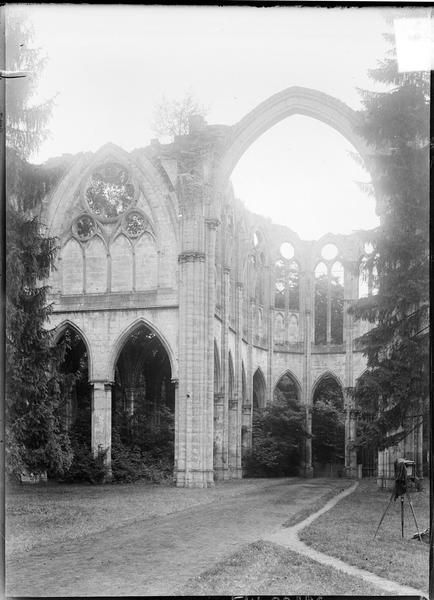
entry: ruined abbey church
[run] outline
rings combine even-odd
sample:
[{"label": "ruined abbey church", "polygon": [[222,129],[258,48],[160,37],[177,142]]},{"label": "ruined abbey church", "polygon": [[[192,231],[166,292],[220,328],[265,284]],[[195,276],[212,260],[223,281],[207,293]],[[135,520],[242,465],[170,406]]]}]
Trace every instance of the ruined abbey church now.
[{"label": "ruined abbey church", "polygon": [[[248,211],[234,196],[229,178],[240,157],[261,134],[286,117],[299,113],[325,122],[349,140],[370,170],[367,148],[356,132],[359,115],[337,99],[313,90],[294,87],[270,97],[233,126],[208,124],[200,117],[192,118],[190,133],[165,146],[154,140],[148,147],[128,153],[109,143],[97,152],[52,159],[43,168],[62,171],[55,186],[45,195],[41,217],[50,235],[58,238],[60,248],[57,267],[49,281],[54,309],[49,324],[58,340],[68,328],[78,336],[86,361],[91,400],[90,433],[93,451],[104,450],[109,464],[113,422],[119,408],[133,415],[139,407],[149,413],[162,404],[175,415],[174,476],[177,486],[207,487],[219,480],[242,477],[242,459],[252,443],[252,412],[273,402],[278,387],[284,383],[306,410],[307,430],[311,431],[312,407],[319,390],[326,385],[340,391],[345,419],[345,454],[339,475],[354,477],[382,475],[390,461],[384,453],[359,453],[350,445],[355,436],[358,411],[346,389],[355,386],[366,368],[365,360],[355,341],[365,324],[355,322],[346,309],[363,294],[372,293],[372,277],[360,279],[360,267],[369,252],[363,232],[346,235],[327,235],[316,241],[301,240],[295,231]],[[299,469],[306,476],[322,474],[322,467],[313,460],[314,438],[306,440]],[[406,455],[422,467],[422,430],[414,433]],[[71,419],[78,408],[71,405]]]}]

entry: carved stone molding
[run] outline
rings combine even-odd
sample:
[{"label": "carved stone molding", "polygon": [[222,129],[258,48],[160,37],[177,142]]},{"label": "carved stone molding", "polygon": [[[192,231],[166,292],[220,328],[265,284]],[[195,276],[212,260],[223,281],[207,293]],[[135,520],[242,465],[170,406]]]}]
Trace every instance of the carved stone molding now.
[{"label": "carved stone molding", "polygon": [[194,251],[185,251],[187,252],[182,252],[178,257],[178,263],[193,262],[197,261],[201,262],[205,262],[205,253]]},{"label": "carved stone molding", "polygon": [[206,218],[205,221],[209,229],[216,229],[220,224],[220,220],[216,218]]},{"label": "carved stone molding", "polygon": [[223,404],[224,396],[224,394],[222,393],[215,393],[214,396],[214,403],[217,404]]}]

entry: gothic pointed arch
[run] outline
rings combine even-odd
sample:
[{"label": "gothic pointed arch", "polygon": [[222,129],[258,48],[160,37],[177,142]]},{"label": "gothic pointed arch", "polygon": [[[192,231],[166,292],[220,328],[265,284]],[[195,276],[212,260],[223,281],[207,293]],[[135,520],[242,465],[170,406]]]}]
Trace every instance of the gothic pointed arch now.
[{"label": "gothic pointed arch", "polygon": [[356,132],[361,120],[360,114],[355,111],[339,100],[322,92],[312,89],[294,86],[286,89],[266,99],[231,128],[219,163],[217,179],[222,189],[226,188],[226,183],[239,159],[250,146],[266,131],[289,116],[297,114],[307,116],[321,121],[330,126],[345,137],[356,149],[369,170],[369,153],[367,145],[363,138]]},{"label": "gothic pointed arch", "polygon": [[142,326],[144,326],[156,335],[167,353],[170,362],[170,366],[172,375],[172,379],[177,379],[178,375],[177,361],[172,348],[166,337],[157,326],[146,319],[142,317],[136,319],[119,335],[113,346],[108,363],[108,371],[110,380],[114,380],[116,362],[123,347],[128,338],[131,334]]},{"label": "gothic pointed arch", "polygon": [[261,410],[265,408],[266,402],[266,383],[265,378],[262,371],[259,366],[254,373],[253,378],[253,410]]},{"label": "gothic pointed arch", "polygon": [[285,369],[276,380],[274,384],[273,393],[275,399],[276,397],[276,393],[281,392],[287,396],[299,402],[301,398],[301,385],[298,379],[289,369]]}]

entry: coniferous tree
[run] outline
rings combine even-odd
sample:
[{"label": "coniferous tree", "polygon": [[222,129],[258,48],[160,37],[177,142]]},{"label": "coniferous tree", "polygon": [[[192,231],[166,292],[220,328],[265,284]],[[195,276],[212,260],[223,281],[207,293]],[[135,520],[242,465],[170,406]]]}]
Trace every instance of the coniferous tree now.
[{"label": "coniferous tree", "polygon": [[[429,263],[428,248],[429,220],[429,74],[425,72],[399,72],[393,46],[388,55],[370,75],[376,81],[389,86],[388,92],[363,92],[364,115],[361,131],[371,150],[371,170],[382,224],[372,232],[370,241],[374,249],[366,268],[377,273],[376,293],[358,301],[352,309],[356,318],[366,320],[372,324],[372,328],[359,339],[367,360],[368,371],[353,392],[359,408],[377,417],[364,423],[362,444],[384,448],[392,445],[404,438],[421,420],[427,408],[428,386],[428,355]],[[393,43],[393,36],[387,35],[388,40]]]},{"label": "coniferous tree", "polygon": [[70,466],[72,455],[69,439],[62,417],[62,405],[67,379],[59,370],[65,348],[52,346],[51,336],[44,326],[51,310],[47,297],[47,288],[44,283],[53,267],[56,248],[55,240],[44,235],[40,221],[28,214],[28,192],[39,184],[35,179],[33,187],[28,181],[30,168],[26,158],[39,147],[46,135],[46,126],[49,116],[50,103],[32,104],[32,97],[44,61],[37,50],[31,49],[32,32],[26,21],[23,13],[15,8],[8,8],[6,40],[9,70],[30,70],[29,78],[23,81],[15,80],[8,81],[6,97],[7,105],[6,135],[7,141],[6,288],[6,463],[8,471],[18,476],[27,471],[34,474],[49,473],[61,473]]}]

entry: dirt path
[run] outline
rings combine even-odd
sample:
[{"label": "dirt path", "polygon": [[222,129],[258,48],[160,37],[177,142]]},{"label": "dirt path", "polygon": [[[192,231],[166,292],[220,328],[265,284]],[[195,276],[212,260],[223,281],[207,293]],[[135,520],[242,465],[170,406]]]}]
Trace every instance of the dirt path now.
[{"label": "dirt path", "polygon": [[358,482],[352,486],[327,502],[322,508],[294,526],[266,535],[264,539],[274,542],[291,549],[293,551],[308,557],[324,565],[332,567],[348,575],[361,578],[367,582],[378,587],[388,593],[398,595],[414,595],[424,597],[425,593],[421,591],[378,576],[370,572],[350,565],[334,557],[318,551],[302,542],[298,537],[298,533],[323,514],[332,508],[344,497],[352,493],[357,488]]},{"label": "dirt path", "polygon": [[268,483],[261,481],[236,495],[216,494],[215,502],[182,510],[169,515],[144,520],[116,528],[112,526],[103,532],[83,537],[78,540],[36,547],[20,557],[12,557],[7,564],[7,594],[13,596],[26,596],[159,595],[172,595],[190,578],[199,574],[244,545],[279,531],[282,524],[294,515],[314,504],[331,489],[331,484],[325,480],[302,481],[280,480]]}]

